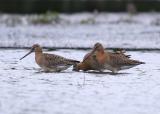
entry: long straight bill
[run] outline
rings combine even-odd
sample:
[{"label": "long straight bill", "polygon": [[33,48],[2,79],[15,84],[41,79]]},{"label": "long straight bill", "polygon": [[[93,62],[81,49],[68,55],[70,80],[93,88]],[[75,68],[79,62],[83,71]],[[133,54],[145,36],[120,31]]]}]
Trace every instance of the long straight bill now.
[{"label": "long straight bill", "polygon": [[19,59],[21,60],[33,52],[32,50],[29,52],[21,58]]}]

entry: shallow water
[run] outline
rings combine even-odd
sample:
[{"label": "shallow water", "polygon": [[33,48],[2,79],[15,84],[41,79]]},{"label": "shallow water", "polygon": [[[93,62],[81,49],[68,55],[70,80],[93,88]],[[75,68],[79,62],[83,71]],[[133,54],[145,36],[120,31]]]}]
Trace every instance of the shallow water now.
[{"label": "shallow water", "polygon": [[[138,59],[147,63],[144,65],[140,65],[131,69],[122,71],[116,75],[112,75],[109,73],[104,73],[100,74],[91,72],[93,73],[74,72],[71,68],[61,73],[47,73],[39,72],[39,68],[36,64],[34,60],[34,54],[32,54],[21,61],[18,59],[28,52],[28,50],[0,50],[0,67],[1,65],[0,74],[0,113],[3,114],[69,114],[99,114],[118,114],[143,114],[160,113],[160,101],[159,103],[160,95],[160,78],[159,74],[160,70],[160,61],[156,61],[160,58],[159,52],[148,52],[130,51],[126,53],[131,54],[133,59]],[[47,52],[49,53],[53,53],[65,56],[66,57],[81,60],[88,51],[76,50],[59,50]]]},{"label": "shallow water", "polygon": [[[53,48],[51,47],[62,48],[92,48],[95,43],[99,42],[103,43],[104,47],[109,48],[121,48],[140,49],[144,48],[155,49],[160,49],[160,13],[141,13],[134,15],[130,15],[126,13],[88,13],[66,14],[59,14],[60,18],[58,22],[43,23],[35,24],[29,22],[38,15],[10,15],[0,14],[0,47],[31,47],[34,43],[38,43],[43,46]],[[36,18],[37,22],[40,19]],[[51,21],[55,21],[52,18]]]}]

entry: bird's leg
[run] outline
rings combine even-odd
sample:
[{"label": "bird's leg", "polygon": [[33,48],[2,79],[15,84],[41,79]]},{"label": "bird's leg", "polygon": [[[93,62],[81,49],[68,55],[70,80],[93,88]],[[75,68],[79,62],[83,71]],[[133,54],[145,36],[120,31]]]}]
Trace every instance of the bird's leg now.
[{"label": "bird's leg", "polygon": [[54,72],[61,72],[61,69],[58,69]]},{"label": "bird's leg", "polygon": [[79,69],[77,64],[74,64],[73,67],[72,71],[76,71],[79,72]]},{"label": "bird's leg", "polygon": [[104,71],[100,69],[98,71],[101,73]]},{"label": "bird's leg", "polygon": [[113,69],[112,72],[113,76],[114,75],[118,73],[118,70],[117,69]]}]

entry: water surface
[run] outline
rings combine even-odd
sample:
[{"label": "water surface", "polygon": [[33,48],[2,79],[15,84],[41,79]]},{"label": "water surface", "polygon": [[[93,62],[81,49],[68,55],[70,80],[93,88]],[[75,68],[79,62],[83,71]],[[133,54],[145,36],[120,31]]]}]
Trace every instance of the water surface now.
[{"label": "water surface", "polygon": [[[112,75],[109,73],[90,73],[76,72],[72,71],[72,68],[60,73],[47,73],[39,72],[39,68],[36,64],[34,60],[34,54],[32,54],[21,61],[18,59],[28,52],[28,50],[5,50],[1,49],[0,54],[0,91],[0,112],[3,114],[69,114],[99,114],[118,114],[143,114],[160,113],[160,101],[159,103],[160,95],[160,78],[159,74],[160,70],[160,61],[158,61],[160,57],[159,52],[153,51],[148,52],[146,51],[130,51],[126,53],[131,54],[133,59],[137,59],[146,62],[146,64],[135,67],[131,69],[122,71],[116,75]],[[89,51],[75,50],[58,50],[47,52],[58,54],[73,59],[82,60],[83,56]]]}]

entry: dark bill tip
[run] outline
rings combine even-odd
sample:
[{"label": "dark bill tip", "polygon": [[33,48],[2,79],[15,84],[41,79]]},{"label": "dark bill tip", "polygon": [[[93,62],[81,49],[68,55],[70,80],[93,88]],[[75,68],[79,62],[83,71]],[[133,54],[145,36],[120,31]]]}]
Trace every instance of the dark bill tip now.
[{"label": "dark bill tip", "polygon": [[33,52],[32,50],[29,52],[21,58],[18,60],[21,60]]}]

